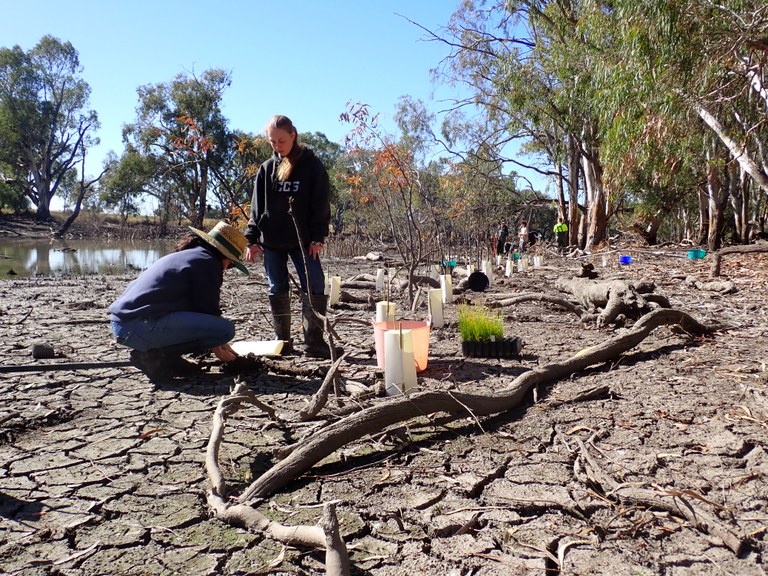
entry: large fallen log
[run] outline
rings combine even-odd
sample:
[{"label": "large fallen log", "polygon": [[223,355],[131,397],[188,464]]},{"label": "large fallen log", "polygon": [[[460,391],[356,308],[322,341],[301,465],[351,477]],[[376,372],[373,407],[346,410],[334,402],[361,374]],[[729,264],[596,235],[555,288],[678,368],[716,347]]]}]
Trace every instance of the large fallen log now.
[{"label": "large fallen log", "polygon": [[300,476],[321,460],[347,444],[369,434],[385,430],[388,426],[429,414],[444,412],[451,415],[480,417],[510,410],[518,406],[534,387],[563,378],[593,365],[610,361],[639,344],[657,327],[665,325],[679,325],[686,333],[699,335],[708,333],[715,329],[703,325],[685,312],[669,309],[660,309],[644,316],[623,334],[584,350],[561,363],[550,364],[527,372],[518,377],[506,388],[494,394],[482,395],[451,391],[428,391],[395,398],[370,407],[339,420],[320,430],[295,447],[286,458],[268,470],[248,487],[238,500],[246,504],[274,493]]},{"label": "large fallen log", "polygon": [[709,255],[712,257],[712,263],[710,269],[710,274],[712,277],[716,277],[720,276],[720,272],[722,257],[735,254],[745,254],[768,253],[768,244],[761,243],[761,244],[729,246]]},{"label": "large fallen log", "polygon": [[582,305],[587,310],[602,309],[596,318],[599,327],[612,323],[622,314],[629,317],[637,317],[664,303],[655,298],[645,298],[644,294],[654,291],[654,285],[649,282],[641,281],[636,283],[624,280],[612,280],[600,282],[596,282],[589,279],[572,277],[574,278],[560,278],[555,282],[555,286],[558,290],[572,294]]}]

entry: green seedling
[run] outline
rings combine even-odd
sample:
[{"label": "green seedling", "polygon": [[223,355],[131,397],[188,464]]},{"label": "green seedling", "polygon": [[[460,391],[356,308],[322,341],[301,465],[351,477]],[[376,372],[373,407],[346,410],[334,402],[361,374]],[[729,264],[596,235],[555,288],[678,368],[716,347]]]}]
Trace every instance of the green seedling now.
[{"label": "green seedling", "polygon": [[503,323],[499,315],[484,307],[480,306],[476,306],[462,305],[459,310],[459,330],[462,341],[489,341],[494,340],[498,341],[503,339]]}]

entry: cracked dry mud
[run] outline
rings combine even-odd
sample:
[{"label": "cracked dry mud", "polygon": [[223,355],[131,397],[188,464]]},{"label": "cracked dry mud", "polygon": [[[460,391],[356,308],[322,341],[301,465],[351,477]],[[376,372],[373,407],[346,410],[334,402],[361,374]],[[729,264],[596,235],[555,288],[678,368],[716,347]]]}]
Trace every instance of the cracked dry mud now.
[{"label": "cracked dry mud", "polygon": [[[639,254],[630,268],[597,268],[602,277],[650,278],[675,307],[706,323],[718,320],[728,326],[711,337],[693,339],[662,326],[628,354],[547,386],[516,411],[478,420],[469,416],[445,424],[427,417],[406,423],[395,433],[367,437],[346,446],[258,506],[263,513],[286,524],[314,524],[321,515],[320,503],[337,500],[342,533],[350,552],[353,574],[380,576],[413,574],[446,575],[634,575],[765,574],[768,486],[768,312],[766,302],[768,259],[761,255],[724,260],[722,275],[736,284],[737,292],[725,295],[700,290],[682,281],[689,275],[706,280],[707,264],[669,252]],[[291,548],[210,518],[205,499],[208,481],[203,464],[215,406],[236,378],[209,359],[210,372],[160,387],[131,367],[0,373],[0,573],[19,575],[323,574],[323,552]],[[131,278],[127,276],[0,280],[0,365],[126,360],[128,352],[112,342],[104,310]],[[501,389],[522,372],[564,359],[621,331],[616,326],[598,329],[555,307],[531,302],[503,310],[506,335],[524,338],[523,356],[513,360],[462,358],[456,327],[457,306],[446,307],[447,327],[432,330],[429,366],[419,377],[420,386],[481,392]],[[274,450],[297,441],[330,417],[337,406],[332,399],[316,422],[274,423],[255,408],[244,409],[228,419],[221,454],[222,471],[236,495],[276,461]],[[265,279],[258,271],[249,278],[227,273],[223,297],[226,315],[237,321],[238,339],[270,338]],[[298,413],[323,379],[265,372],[239,375],[249,388],[284,415]],[[545,267],[504,279],[499,274],[488,292],[466,294],[474,303],[520,292],[554,292],[554,281],[579,265],[548,253]],[[342,366],[344,381],[372,387],[382,375],[376,368],[372,329],[342,321],[337,330],[350,354]],[[327,268],[344,277],[376,271],[377,262],[327,259]],[[341,304],[332,314],[369,320],[373,313],[370,304]],[[30,348],[48,342],[62,357],[32,361]],[[706,513],[717,525],[697,526],[680,511],[687,506]],[[345,288],[352,295],[378,300],[370,290]],[[722,533],[734,535],[738,550],[723,544]],[[310,368],[319,364],[299,357],[294,363]],[[294,300],[294,331],[298,333],[298,303]],[[426,316],[423,302],[412,318]]]}]

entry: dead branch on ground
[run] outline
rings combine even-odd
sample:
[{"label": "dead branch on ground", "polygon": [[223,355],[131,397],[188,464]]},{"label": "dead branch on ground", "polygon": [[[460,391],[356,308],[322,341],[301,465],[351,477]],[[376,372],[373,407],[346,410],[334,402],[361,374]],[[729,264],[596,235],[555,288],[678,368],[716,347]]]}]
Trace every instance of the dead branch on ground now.
[{"label": "dead branch on ground", "polygon": [[226,491],[226,485],[218,464],[219,449],[223,436],[224,425],[226,417],[238,411],[244,403],[253,404],[264,412],[273,420],[279,420],[274,409],[262,401],[241,382],[236,384],[230,396],[223,398],[219,403],[213,417],[212,432],[207,447],[205,465],[215,494],[223,495]]},{"label": "dead branch on ground", "polygon": [[300,413],[300,419],[304,421],[314,418],[322,409],[326,405],[331,388],[334,384],[337,372],[342,362],[348,353],[344,353],[333,363],[325,376],[324,380],[317,392],[312,397],[308,405]]},{"label": "dead branch on ground", "polygon": [[752,244],[754,245],[732,246],[724,248],[714,253],[710,254],[712,258],[712,262],[710,270],[710,274],[712,277],[716,277],[720,276],[721,261],[723,257],[735,254],[745,254],[768,253],[768,244]]},{"label": "dead branch on ground", "polygon": [[686,520],[697,529],[718,539],[738,557],[749,543],[747,538],[736,533],[733,529],[706,510],[699,502],[703,502],[717,508],[725,508],[692,491],[658,487],[654,489],[640,488],[635,485],[620,484],[608,475],[590,453],[584,442],[577,438],[580,448],[577,461],[574,466],[574,470],[582,469],[592,487],[600,491],[606,500],[618,500],[621,505],[638,505],[648,508],[663,510]]},{"label": "dead branch on ground", "polygon": [[[287,545],[297,545],[326,549],[326,573],[330,576],[348,576],[350,572],[348,553],[339,532],[339,525],[335,510],[335,503],[324,504],[324,513],[319,526],[286,526],[270,519],[254,508],[247,505],[238,505],[228,506],[225,498],[227,487],[219,466],[219,449],[222,441],[226,417],[238,411],[244,403],[254,404],[265,412],[273,419],[277,419],[273,409],[259,400],[243,383],[238,383],[230,395],[221,400],[214,414],[212,429],[206,453],[206,467],[211,485],[207,498],[208,504],[218,518],[229,524],[240,526],[256,532],[263,532],[269,537]],[[343,359],[343,356],[334,365],[328,373],[333,373]]]},{"label": "dead branch on ground", "polygon": [[489,308],[496,308],[512,306],[526,302],[540,302],[554,305],[565,309],[580,317],[584,314],[584,309],[577,305],[562,298],[546,294],[536,293],[524,293],[504,298],[501,300],[491,301],[485,304]]},{"label": "dead branch on ground", "polygon": [[737,289],[733,281],[718,281],[702,282],[692,276],[690,276],[685,279],[685,285],[702,291],[715,292],[722,294],[729,294],[737,292]]},{"label": "dead branch on ground", "polygon": [[208,504],[218,518],[228,524],[245,528],[251,531],[263,533],[268,537],[287,545],[325,549],[326,553],[325,567],[327,576],[348,576],[350,572],[349,555],[339,532],[339,526],[334,503],[326,504],[319,525],[313,526],[287,526],[271,520],[254,508],[243,504],[228,506],[222,497],[210,492],[207,498]]}]

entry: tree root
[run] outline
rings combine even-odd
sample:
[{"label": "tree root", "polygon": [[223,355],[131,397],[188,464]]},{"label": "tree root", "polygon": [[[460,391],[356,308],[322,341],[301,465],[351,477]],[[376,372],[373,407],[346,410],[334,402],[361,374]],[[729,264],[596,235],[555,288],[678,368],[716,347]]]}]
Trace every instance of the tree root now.
[{"label": "tree root", "polygon": [[670,309],[659,309],[644,316],[623,334],[581,351],[567,360],[531,370],[519,376],[506,388],[496,393],[487,395],[470,394],[456,391],[426,391],[392,399],[362,410],[333,423],[314,434],[295,448],[285,459],[276,464],[250,485],[239,499],[240,503],[246,503],[272,494],[298,477],[324,458],[343,446],[368,434],[382,431],[388,426],[421,416],[441,412],[457,416],[486,416],[516,408],[535,386],[560,379],[593,365],[612,360],[642,342],[655,328],[665,325],[677,325],[690,334],[705,334],[713,331],[684,312]]}]

